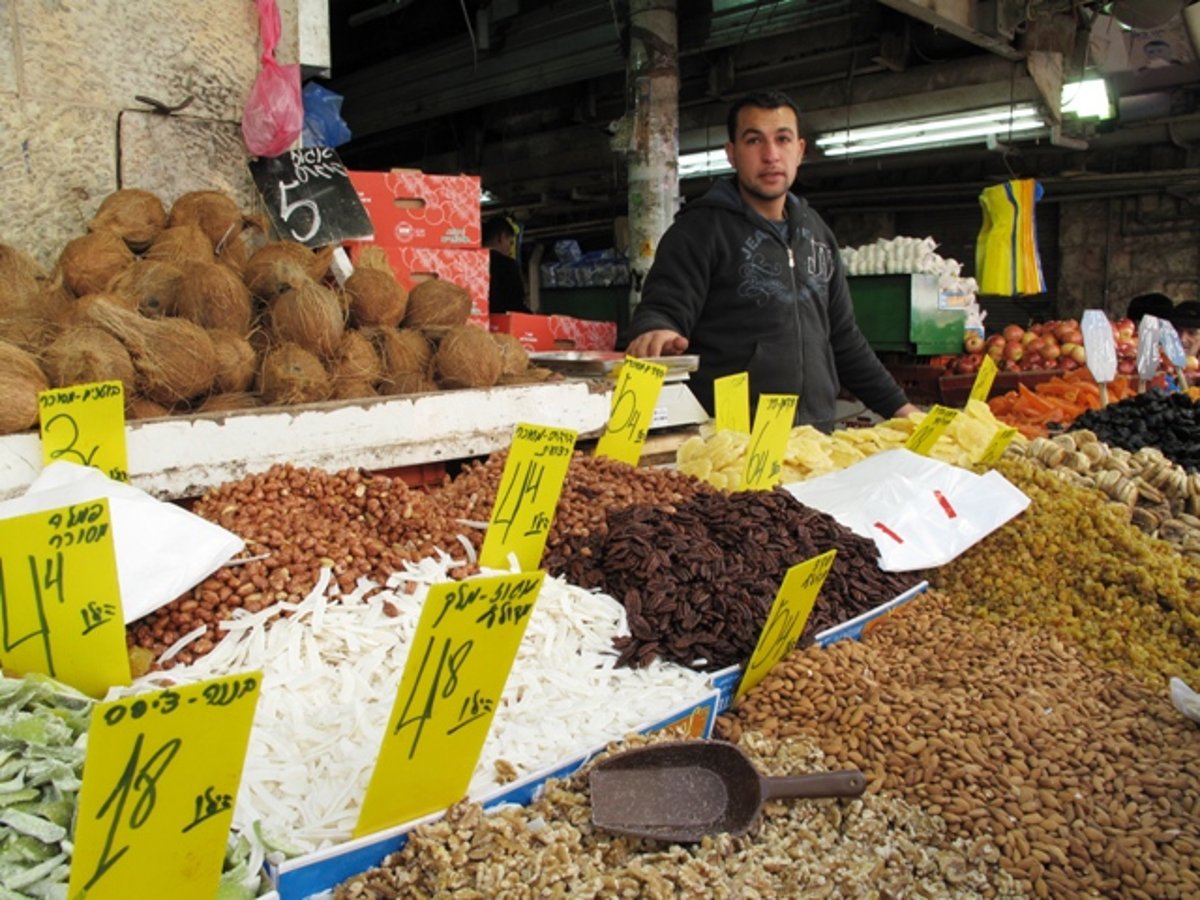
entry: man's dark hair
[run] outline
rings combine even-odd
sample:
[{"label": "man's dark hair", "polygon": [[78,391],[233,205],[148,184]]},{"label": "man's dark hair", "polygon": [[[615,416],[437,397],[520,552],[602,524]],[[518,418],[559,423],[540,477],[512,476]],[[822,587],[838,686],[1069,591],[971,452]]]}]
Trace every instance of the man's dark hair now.
[{"label": "man's dark hair", "polygon": [[481,239],[482,245],[487,246],[500,235],[506,232],[513,234],[512,226],[508,218],[503,215],[499,215],[489,219],[483,223],[481,233]]},{"label": "man's dark hair", "polygon": [[727,117],[727,129],[729,141],[735,143],[738,117],[740,110],[747,107],[769,110],[786,107],[794,112],[799,129],[800,111],[795,102],[785,93],[778,91],[762,91],[749,94],[740,98],[730,107]]},{"label": "man's dark hair", "polygon": [[1160,292],[1150,292],[1134,296],[1128,305],[1126,315],[1136,323],[1145,315],[1152,315],[1160,319],[1169,317],[1175,305],[1170,297]]}]

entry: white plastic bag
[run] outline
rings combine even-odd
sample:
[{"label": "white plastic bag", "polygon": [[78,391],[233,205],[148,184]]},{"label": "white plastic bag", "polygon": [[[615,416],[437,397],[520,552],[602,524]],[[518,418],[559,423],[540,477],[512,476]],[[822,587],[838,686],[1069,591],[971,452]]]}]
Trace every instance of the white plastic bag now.
[{"label": "white plastic bag", "polygon": [[880,568],[886,571],[912,571],[944,565],[1028,507],[1030,499],[994,470],[981,475],[902,449],[881,452],[843,470],[783,487],[802,502],[832,516],[852,531],[875,541],[880,553]]},{"label": "white plastic bag", "polygon": [[244,541],[235,534],[176,505],[159,500],[130,485],[112,480],[96,469],[58,460],[45,467],[23,496],[0,503],[0,518],[8,518],[108,498],[123,612],[126,624],[144,616],[189,590],[243,549]]}]

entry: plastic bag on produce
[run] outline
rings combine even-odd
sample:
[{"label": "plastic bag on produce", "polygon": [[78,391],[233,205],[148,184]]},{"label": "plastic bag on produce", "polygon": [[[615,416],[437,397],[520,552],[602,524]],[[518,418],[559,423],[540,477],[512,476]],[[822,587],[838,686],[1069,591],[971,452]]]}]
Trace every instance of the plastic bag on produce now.
[{"label": "plastic bag on produce", "polygon": [[1157,373],[1159,364],[1160,320],[1154,316],[1146,314],[1139,323],[1137,332],[1138,344],[1136,355],[1136,366],[1138,378],[1143,381],[1151,381]]},{"label": "plastic bag on produce", "polygon": [[171,503],[161,501],[128,484],[113,481],[97,469],[57,460],[44,468],[22,497],[0,502],[0,518],[13,517],[108,498],[122,605],[126,624],[149,614],[198,584],[245,547],[244,541],[233,533]]},{"label": "plastic bag on produce", "polygon": [[251,89],[243,111],[242,132],[248,150],[255,155],[265,157],[279,156],[293,145],[304,127],[304,107],[301,92],[300,68],[298,64],[282,65],[275,60],[274,51],[281,33],[280,14],[275,0],[257,0],[262,48],[260,71]]},{"label": "plastic bag on produce", "polygon": [[1086,352],[1087,368],[1098,383],[1109,383],[1115,378],[1117,370],[1117,356],[1111,322],[1101,309],[1088,309],[1083,312],[1080,325]]},{"label": "plastic bag on produce", "polygon": [[902,449],[880,452],[845,469],[783,487],[803,503],[828,514],[859,535],[872,539],[880,551],[880,568],[886,571],[909,571],[936,567],[947,563],[1024,510],[1031,500],[995,470],[981,475]]}]

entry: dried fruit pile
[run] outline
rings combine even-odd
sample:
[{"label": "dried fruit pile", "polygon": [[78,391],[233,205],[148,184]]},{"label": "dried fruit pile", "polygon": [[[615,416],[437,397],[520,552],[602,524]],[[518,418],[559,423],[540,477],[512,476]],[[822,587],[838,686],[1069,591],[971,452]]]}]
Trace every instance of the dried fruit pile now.
[{"label": "dried fruit pile", "polygon": [[1145,447],[1154,447],[1168,459],[1182,467],[1190,473],[1200,468],[1200,421],[1195,400],[1186,393],[1165,393],[1153,390],[1084,414],[1074,421],[1077,428],[1092,430],[1100,440],[1111,446],[1135,452]]}]

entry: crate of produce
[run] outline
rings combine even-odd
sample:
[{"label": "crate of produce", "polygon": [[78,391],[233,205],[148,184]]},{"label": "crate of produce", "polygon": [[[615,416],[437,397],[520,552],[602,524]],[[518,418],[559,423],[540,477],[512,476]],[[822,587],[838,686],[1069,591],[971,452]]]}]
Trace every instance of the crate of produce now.
[{"label": "crate of produce", "polygon": [[[997,396],[1017,389],[1021,384],[1031,389],[1043,382],[1062,374],[1060,370],[1037,370],[1025,372],[998,372],[989,391],[989,397]],[[945,406],[958,407],[965,405],[976,380],[976,374],[962,374],[958,375],[941,375],[937,381],[937,394],[940,402]]]}]

